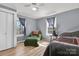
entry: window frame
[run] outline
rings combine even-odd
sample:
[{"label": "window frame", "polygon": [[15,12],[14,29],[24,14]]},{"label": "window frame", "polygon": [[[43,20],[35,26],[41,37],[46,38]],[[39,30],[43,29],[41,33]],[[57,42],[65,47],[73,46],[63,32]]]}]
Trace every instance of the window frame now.
[{"label": "window frame", "polygon": [[[55,17],[53,24],[54,22],[54,26],[50,26],[48,21],[47,19],[48,27],[47,25],[48,32],[47,30],[48,35],[52,35],[52,34],[53,32],[53,27],[54,28],[56,29],[57,25],[57,21],[55,16],[54,19]],[[51,33],[49,33],[49,28],[52,28],[52,30],[51,31],[52,33]],[[50,19],[52,19],[53,22],[52,16]]]}]

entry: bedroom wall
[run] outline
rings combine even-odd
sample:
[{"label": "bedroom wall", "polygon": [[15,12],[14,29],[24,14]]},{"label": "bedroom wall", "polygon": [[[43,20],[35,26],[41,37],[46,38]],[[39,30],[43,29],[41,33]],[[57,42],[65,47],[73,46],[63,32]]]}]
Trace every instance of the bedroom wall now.
[{"label": "bedroom wall", "polygon": [[[54,15],[51,16],[54,17],[52,16],[56,17],[57,23],[57,30],[58,34],[60,34],[64,32],[77,31],[79,31],[79,9],[76,9],[69,11],[58,14]],[[44,17],[39,19],[34,20],[36,19],[33,19],[26,17],[26,35],[28,35],[33,31],[37,30],[41,30],[44,38],[47,38],[48,37],[47,32],[47,23],[46,18],[48,17]],[[51,17],[50,15],[49,17]]]},{"label": "bedroom wall", "polygon": [[[53,16],[56,17],[56,18],[57,22],[56,20],[57,24],[56,23],[57,27],[57,33],[60,34],[64,32],[70,32],[75,31],[79,31],[79,8],[75,9],[68,11],[57,14],[49,16],[48,17],[50,17],[52,16],[53,18]],[[47,33],[48,29],[47,31],[47,26],[46,19],[47,17],[43,17],[43,18],[38,19],[36,23],[37,25],[37,29],[41,30],[43,34],[43,37],[46,38],[48,37]]]},{"label": "bedroom wall", "polygon": [[[34,30],[36,30],[36,20],[33,19],[22,15],[19,16],[22,17],[26,19],[26,35],[28,35]],[[11,10],[16,11],[16,7],[12,5],[8,4],[0,4],[0,7],[3,7]]]},{"label": "bedroom wall", "polygon": [[36,30],[36,20],[26,17],[26,35],[28,36],[31,32]]},{"label": "bedroom wall", "polygon": [[47,38],[47,28],[46,30],[47,27],[46,18],[41,18],[43,19],[37,19],[36,22],[37,27],[36,25],[38,31],[39,30],[42,32],[43,38]]},{"label": "bedroom wall", "polygon": [[77,9],[76,9],[69,11],[56,15],[55,14],[57,21],[58,33],[60,34],[64,32],[68,32],[72,31],[70,32],[75,31],[79,31],[79,8]]},{"label": "bedroom wall", "polygon": [[[31,32],[36,30],[36,20],[33,19],[25,16],[19,15],[17,16],[21,18],[25,18],[25,21],[26,25],[25,23],[26,27],[26,36],[28,36]],[[20,42],[24,42],[25,41],[24,36],[23,34],[19,34],[21,35],[16,35],[17,39],[18,44]],[[18,19],[19,19],[20,18],[18,18]]]}]

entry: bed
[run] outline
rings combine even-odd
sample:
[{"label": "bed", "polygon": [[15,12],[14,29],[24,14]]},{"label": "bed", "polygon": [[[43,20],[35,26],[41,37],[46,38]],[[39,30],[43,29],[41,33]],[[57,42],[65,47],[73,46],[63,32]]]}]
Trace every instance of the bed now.
[{"label": "bed", "polygon": [[79,31],[74,31],[76,32],[67,32],[60,34],[58,38],[56,39],[54,40],[56,41],[51,41],[53,42],[49,44],[45,51],[44,56],[79,56]]},{"label": "bed", "polygon": [[79,46],[77,45],[67,43],[56,41],[54,41],[50,44],[49,44],[44,53],[44,56],[79,56]]},{"label": "bed", "polygon": [[65,32],[59,35],[59,37],[55,40],[62,42],[66,42],[67,43],[79,45],[79,31],[76,31],[72,32]]}]

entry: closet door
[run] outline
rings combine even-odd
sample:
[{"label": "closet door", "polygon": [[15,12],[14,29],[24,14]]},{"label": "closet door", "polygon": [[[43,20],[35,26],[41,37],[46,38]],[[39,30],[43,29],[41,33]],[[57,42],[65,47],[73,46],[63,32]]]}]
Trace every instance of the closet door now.
[{"label": "closet door", "polygon": [[4,12],[0,12],[0,51],[3,50],[7,49],[6,48],[6,40],[7,42],[6,36],[7,32],[6,34],[6,13]]},{"label": "closet door", "polygon": [[9,13],[7,15],[7,49],[10,48],[12,48],[14,44],[13,45],[14,41],[13,39],[15,39],[13,37],[13,32],[14,34],[13,29],[13,14]]}]

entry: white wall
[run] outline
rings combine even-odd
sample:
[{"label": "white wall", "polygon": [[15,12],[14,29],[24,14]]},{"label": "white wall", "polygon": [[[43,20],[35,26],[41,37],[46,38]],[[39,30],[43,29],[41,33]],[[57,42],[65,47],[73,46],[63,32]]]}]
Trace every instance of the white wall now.
[{"label": "white wall", "polygon": [[28,36],[31,32],[36,30],[36,20],[26,17],[26,35]]},{"label": "white wall", "polygon": [[28,36],[32,31],[36,31],[37,27],[36,26],[36,20],[25,16],[19,15],[18,16],[18,17],[23,18],[25,18],[25,21],[26,25],[25,23],[26,29],[26,36]]},{"label": "white wall", "polygon": [[59,34],[60,34],[64,32],[73,31],[79,31],[79,9],[75,9],[67,12],[66,12],[56,15],[55,15],[57,19],[57,24],[58,26],[57,25],[58,29]]},{"label": "white wall", "polygon": [[38,30],[40,30],[42,32],[43,38],[47,38],[47,28],[46,30],[47,26],[46,18],[41,19],[36,20],[37,22],[36,21],[37,29]]},{"label": "white wall", "polygon": [[[53,18],[53,16],[56,17],[57,22],[56,20],[57,24],[56,22],[57,26],[57,30],[58,34],[60,34],[64,32],[68,32],[72,31],[70,32],[75,31],[79,31],[79,9],[75,9],[73,10],[61,13],[56,15],[52,15]],[[46,19],[48,17],[44,17],[45,18],[41,18],[37,20],[36,25],[37,23],[37,28],[42,31],[43,37],[46,38],[47,38],[48,34],[47,36],[48,32],[47,34],[48,29],[47,31],[47,26]],[[47,16],[50,17],[52,16]]]},{"label": "white wall", "polygon": [[[73,10],[61,13],[56,15],[52,15],[53,18],[53,16],[56,17],[57,23],[57,28],[58,26],[57,30],[58,28],[58,34],[60,34],[64,32],[73,31],[79,31],[79,9],[75,9]],[[41,18],[36,20],[26,17],[26,35],[28,35],[33,31],[37,30],[41,30],[42,32],[43,37],[46,38],[47,38],[48,34],[47,36],[48,33],[46,32],[48,31],[47,28],[47,19],[46,18],[48,17]]]}]

